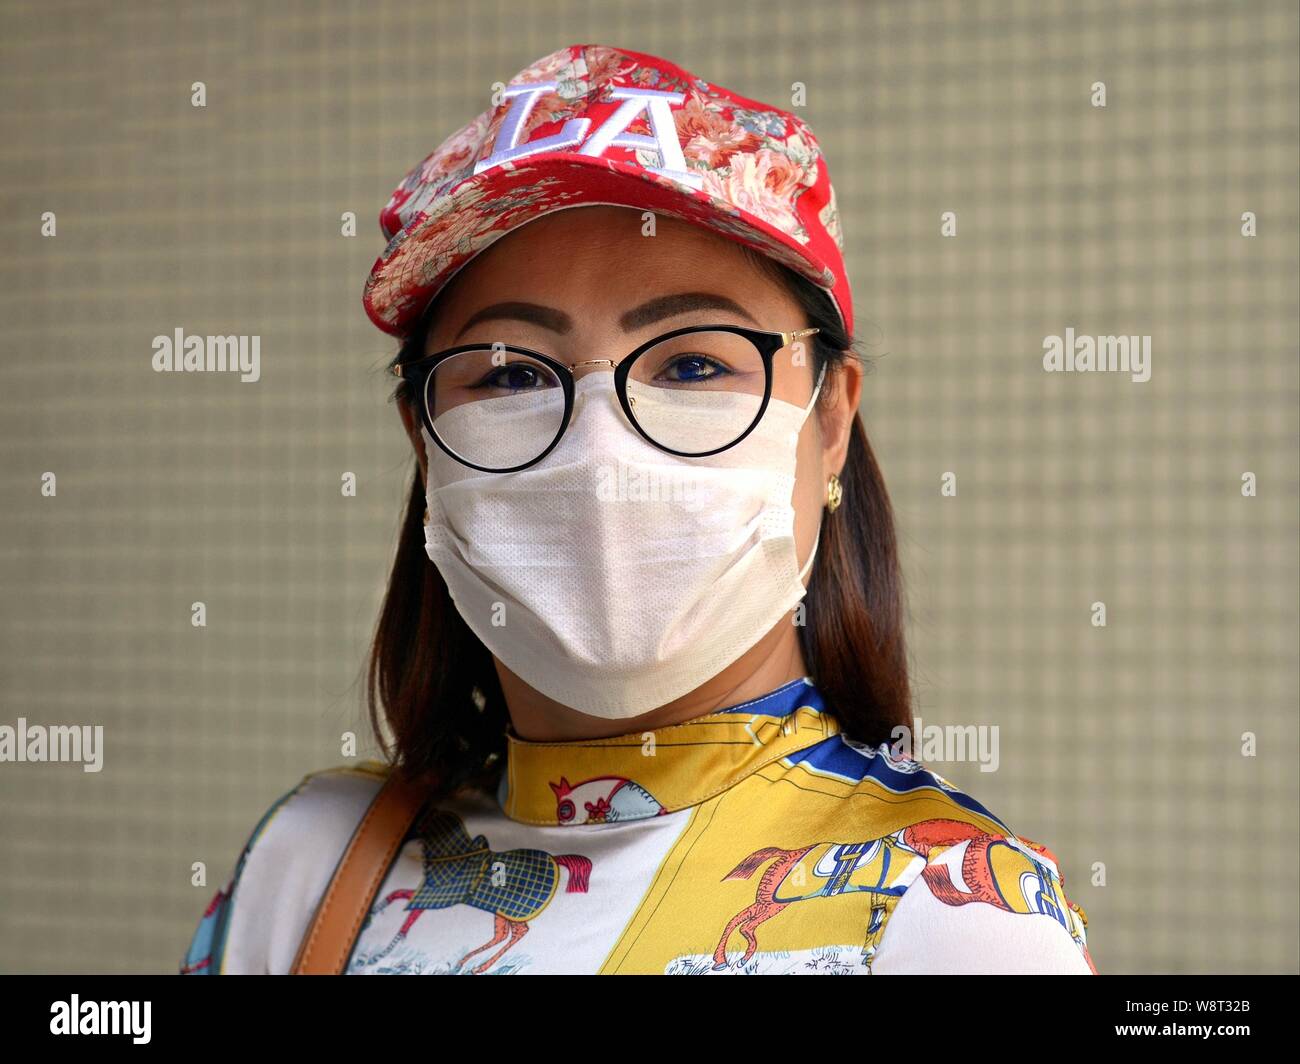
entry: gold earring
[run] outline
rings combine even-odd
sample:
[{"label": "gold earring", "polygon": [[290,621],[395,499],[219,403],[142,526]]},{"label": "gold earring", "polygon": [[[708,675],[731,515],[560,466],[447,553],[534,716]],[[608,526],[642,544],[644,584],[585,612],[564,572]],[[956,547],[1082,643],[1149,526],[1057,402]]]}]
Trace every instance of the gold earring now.
[{"label": "gold earring", "polygon": [[423,523],[426,527],[430,522],[430,514],[427,506],[424,511],[423,518]]},{"label": "gold earring", "polygon": [[829,478],[827,488],[827,506],[828,512],[833,512],[841,505],[843,492],[841,481],[836,474],[832,473]]}]

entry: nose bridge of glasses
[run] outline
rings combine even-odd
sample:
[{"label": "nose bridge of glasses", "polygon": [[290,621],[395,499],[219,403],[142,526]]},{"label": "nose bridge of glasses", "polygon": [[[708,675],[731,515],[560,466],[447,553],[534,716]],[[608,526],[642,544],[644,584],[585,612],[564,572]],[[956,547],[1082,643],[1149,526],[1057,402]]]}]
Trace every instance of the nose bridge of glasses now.
[{"label": "nose bridge of glasses", "polygon": [[[605,372],[612,375],[618,364],[615,360],[607,359],[586,359],[567,364],[576,382],[580,382],[588,375]],[[583,403],[575,402],[570,417],[570,428],[577,424]],[[585,367],[604,367],[604,369],[595,368],[583,369]]]},{"label": "nose bridge of glasses", "polygon": [[599,365],[609,366],[611,370],[615,368],[617,363],[609,359],[590,359],[575,362],[570,364],[569,369],[573,370],[580,366]]}]

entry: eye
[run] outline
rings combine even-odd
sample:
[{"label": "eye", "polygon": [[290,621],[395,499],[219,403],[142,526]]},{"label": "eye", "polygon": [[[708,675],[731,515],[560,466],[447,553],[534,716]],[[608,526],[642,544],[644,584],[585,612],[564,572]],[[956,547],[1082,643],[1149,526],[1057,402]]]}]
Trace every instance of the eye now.
[{"label": "eye", "polygon": [[551,386],[555,383],[553,376],[533,364],[521,362],[516,362],[494,368],[483,376],[473,388],[497,388],[513,391],[519,391]]},{"label": "eye", "polygon": [[672,383],[694,383],[708,381],[718,377],[730,374],[730,370],[718,360],[703,354],[685,353],[675,356],[669,360],[655,377],[656,380],[664,379]]}]

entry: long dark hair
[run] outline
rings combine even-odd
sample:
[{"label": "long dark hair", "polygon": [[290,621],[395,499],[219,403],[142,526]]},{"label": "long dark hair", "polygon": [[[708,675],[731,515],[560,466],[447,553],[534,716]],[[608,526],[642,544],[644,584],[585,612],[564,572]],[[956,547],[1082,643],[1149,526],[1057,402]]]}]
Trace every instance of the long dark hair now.
[{"label": "long dark hair", "polygon": [[[402,776],[423,781],[441,795],[466,787],[492,788],[499,782],[508,714],[491,655],[458,614],[443,579],[424,551],[423,516],[426,504],[423,480],[417,461],[389,583],[372,644],[367,674],[369,720],[383,752]],[[904,631],[904,607],[892,509],[884,481],[859,417],[854,415],[845,466],[841,472],[842,504],[833,514],[823,510],[820,543],[805,598],[805,622],[798,634],[809,673],[847,736],[872,745],[893,741],[892,728],[912,725],[911,697]],[[813,338],[814,374],[827,364],[827,394],[839,378],[833,373],[848,357],[863,359],[856,341],[845,333],[828,294],[787,267],[742,245],[752,263],[787,287],[819,333]],[[405,339],[393,362],[404,362],[422,356],[429,324],[438,313],[436,297]],[[419,402],[402,380],[393,396],[397,403]],[[384,722],[393,735],[391,745],[383,735]]]}]

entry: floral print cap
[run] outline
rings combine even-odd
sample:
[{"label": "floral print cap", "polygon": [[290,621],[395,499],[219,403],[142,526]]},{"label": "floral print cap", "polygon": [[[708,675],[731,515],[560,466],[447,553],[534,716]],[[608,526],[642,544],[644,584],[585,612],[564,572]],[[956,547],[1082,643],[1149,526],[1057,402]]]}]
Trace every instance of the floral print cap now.
[{"label": "floral print cap", "polygon": [[786,265],[829,292],[847,333],[852,337],[852,299],[843,256],[843,240],[829,170],[811,129],[795,115],[735,94],[654,56],[598,45],[571,45],[534,62],[509,81],[499,103],[450,136],[404,178],[379,216],[388,244],[373,265],[362,296],[367,315],[383,331],[402,338],[441,288],[474,256],[513,230],[548,213],[581,205],[610,204],[670,215],[734,239]]}]

